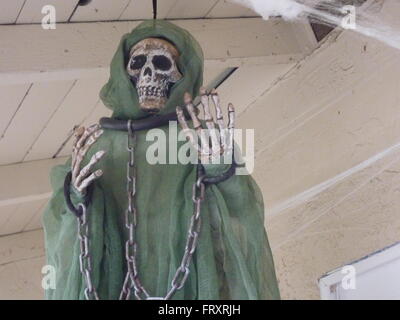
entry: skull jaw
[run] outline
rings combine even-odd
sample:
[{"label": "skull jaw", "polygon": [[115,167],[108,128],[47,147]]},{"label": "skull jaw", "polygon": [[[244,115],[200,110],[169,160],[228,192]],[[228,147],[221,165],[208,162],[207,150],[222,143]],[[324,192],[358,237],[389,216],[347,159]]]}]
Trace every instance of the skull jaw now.
[{"label": "skull jaw", "polygon": [[160,110],[164,108],[167,101],[167,97],[143,97],[143,99],[140,99],[139,103],[140,109],[146,112],[151,114],[155,114],[159,112]]}]

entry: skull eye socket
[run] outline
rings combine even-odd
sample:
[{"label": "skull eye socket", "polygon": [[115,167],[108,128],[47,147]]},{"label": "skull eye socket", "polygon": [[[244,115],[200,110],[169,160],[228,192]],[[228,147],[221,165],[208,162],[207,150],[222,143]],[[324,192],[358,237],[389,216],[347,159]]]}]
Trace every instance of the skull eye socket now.
[{"label": "skull eye socket", "polygon": [[166,71],[170,69],[172,65],[171,61],[165,56],[163,55],[155,55],[152,60],[153,65],[154,63],[155,68],[164,71]]},{"label": "skull eye socket", "polygon": [[132,69],[139,69],[143,67],[146,62],[147,58],[145,55],[139,55],[131,58],[130,67]]}]

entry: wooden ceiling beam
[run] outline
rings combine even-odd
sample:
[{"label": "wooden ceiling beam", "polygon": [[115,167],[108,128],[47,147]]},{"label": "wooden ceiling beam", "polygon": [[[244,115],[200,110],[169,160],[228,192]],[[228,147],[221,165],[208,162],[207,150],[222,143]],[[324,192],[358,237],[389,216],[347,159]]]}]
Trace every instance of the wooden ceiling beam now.
[{"label": "wooden ceiling beam", "polygon": [[[64,80],[91,77],[108,72],[110,62],[122,35],[130,31],[141,22],[135,21],[124,21],[120,22],[105,22],[57,24],[56,30],[43,30],[40,25],[8,25],[0,26],[0,85],[44,81]],[[211,19],[177,20],[173,22],[187,30],[200,42],[204,52],[206,64],[221,64],[231,67],[239,66],[249,59],[253,61],[257,60],[266,63],[290,63],[301,58],[304,51],[297,38],[296,28],[290,23],[274,19],[267,21],[257,18],[244,18],[240,19]]]}]

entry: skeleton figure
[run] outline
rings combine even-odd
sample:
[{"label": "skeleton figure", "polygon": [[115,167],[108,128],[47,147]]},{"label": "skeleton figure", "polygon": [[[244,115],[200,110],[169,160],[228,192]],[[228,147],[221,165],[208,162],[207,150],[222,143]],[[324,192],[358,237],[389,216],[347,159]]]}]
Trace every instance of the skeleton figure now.
[{"label": "skeleton figure", "polygon": [[[228,104],[228,116],[225,120],[217,91],[202,89],[203,53],[197,41],[186,31],[166,21],[144,21],[130,33],[123,36],[111,63],[110,79],[99,93],[103,103],[114,112],[108,121],[121,125],[119,129],[97,124],[76,130],[71,159],[66,164],[55,167],[50,174],[54,192],[45,211],[43,220],[46,238],[47,263],[56,269],[55,289],[45,290],[48,299],[84,299],[86,294],[103,299],[135,298],[164,297],[175,287],[172,299],[279,299],[279,294],[272,257],[264,227],[264,210],[261,192],[250,175],[233,175],[222,182],[206,184],[203,179],[219,178],[232,168],[230,164],[214,164],[213,160],[223,156],[232,157],[234,121],[234,107]],[[147,153],[154,142],[147,139],[149,131],[154,129],[172,138],[169,123],[160,125],[157,119],[176,118],[183,132],[198,151],[198,157],[202,165],[190,163],[149,163]],[[134,130],[136,126],[145,122],[153,127]],[[188,142],[176,139],[178,150]],[[200,104],[195,106],[192,98],[200,95]],[[71,203],[76,208],[82,209],[79,216],[71,207]],[[167,141],[167,153],[174,152]],[[209,138],[203,135],[203,128],[209,132]],[[194,223],[202,228],[193,230]],[[198,118],[202,112],[204,121]],[[194,139],[194,132],[200,139]]]},{"label": "skeleton figure", "polygon": [[[172,44],[165,40],[156,38],[147,38],[134,45],[130,51],[130,57],[126,69],[138,94],[140,109],[150,113],[156,113],[164,107],[169,95],[170,87],[183,77],[176,66],[179,55],[178,50]],[[186,92],[184,98],[185,106],[192,120],[198,139],[195,138],[185,118],[182,107],[175,108],[179,122],[187,137],[198,152],[200,163],[213,163],[225,154],[233,157],[234,108],[232,104],[228,104],[228,126],[226,126],[222,115],[219,96],[215,89],[208,92],[203,86],[200,90],[201,98],[201,106],[203,110],[206,127],[209,131],[210,143],[204,133],[202,125],[198,117],[198,113],[193,104],[191,95]],[[102,170],[90,171],[99,162],[106,152],[102,150],[95,153],[87,165],[80,169],[83,158],[90,147],[103,133],[98,124],[96,124],[86,129],[80,126],[75,132],[75,140],[72,155],[72,182],[77,191],[84,194],[88,186],[96,179],[100,178],[103,174]],[[209,103],[211,99],[215,108],[216,122],[213,119]]]}]

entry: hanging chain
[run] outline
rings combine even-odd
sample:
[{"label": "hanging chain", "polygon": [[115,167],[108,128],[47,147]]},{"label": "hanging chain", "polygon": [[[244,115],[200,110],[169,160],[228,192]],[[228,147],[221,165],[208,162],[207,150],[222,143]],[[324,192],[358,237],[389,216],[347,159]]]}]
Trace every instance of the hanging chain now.
[{"label": "hanging chain", "polygon": [[[125,213],[125,224],[128,234],[128,238],[125,243],[125,257],[127,265],[127,270],[119,299],[122,300],[129,300],[132,294],[132,289],[137,300],[167,300],[172,298],[176,291],[182,289],[186,282],[190,272],[189,268],[192,258],[197,246],[201,225],[200,212],[201,214],[201,204],[205,197],[205,184],[203,183],[204,175],[198,173],[197,181],[193,184],[192,197],[194,204],[194,208],[187,234],[184,253],[180,264],[176,271],[171,283],[170,288],[164,297],[153,297],[146,291],[141,282],[138,274],[137,259],[138,245],[136,239],[136,234],[138,221],[137,216],[137,210],[135,206],[134,200],[136,192],[136,181],[134,151],[136,137],[131,126],[131,121],[128,121],[128,128],[127,149],[129,154],[129,158],[127,164],[127,183],[126,187],[127,191],[128,201],[127,209]],[[80,269],[86,283],[85,294],[86,299],[99,299],[96,289],[93,284],[92,279],[92,267],[91,258],[89,250],[89,226],[85,204],[78,204],[82,209],[82,214],[78,219],[78,235],[80,242]]]},{"label": "hanging chain", "polygon": [[127,271],[120,297],[121,301],[123,299],[129,300],[131,295],[132,286],[133,284],[135,297],[140,301],[144,295],[144,299],[148,299],[149,295],[142,285],[138,276],[138,271],[136,261],[137,250],[138,248],[136,240],[137,212],[134,202],[134,198],[136,193],[136,181],[134,152],[134,148],[136,141],[136,137],[132,131],[131,122],[128,121],[127,152],[128,150],[129,158],[127,164],[127,175],[126,177],[127,181],[126,190],[127,188],[128,205],[125,214],[125,226],[128,232],[128,239],[125,243],[125,256],[127,264]]},{"label": "hanging chain", "polygon": [[77,222],[78,230],[78,236],[80,247],[79,264],[80,262],[80,271],[85,281],[86,286],[84,292],[85,298],[88,300],[98,300],[99,298],[96,289],[93,285],[92,276],[92,262],[90,253],[89,248],[89,240],[90,236],[89,231],[89,221],[87,215],[87,210],[86,206],[82,202],[78,206],[81,212],[81,215],[77,217],[78,223]]},{"label": "hanging chain", "polygon": [[[128,271],[125,280],[120,299],[129,299],[131,289],[133,285],[135,297],[139,300],[146,299],[151,299],[168,300],[174,295],[176,291],[182,289],[189,275],[189,266],[197,246],[201,223],[200,221],[201,203],[204,199],[205,195],[205,186],[203,182],[203,176],[199,176],[193,187],[193,192],[192,199],[194,203],[194,210],[191,219],[186,242],[184,254],[179,267],[177,269],[171,283],[171,287],[164,297],[151,297],[142,285],[139,279],[136,260],[138,248],[137,243],[135,238],[136,234],[137,221],[137,211],[134,202],[134,198],[136,191],[135,185],[136,179],[134,164],[134,154],[135,136],[129,121],[128,124],[128,137],[127,148],[129,155],[129,159],[127,165],[127,181],[128,207],[126,211],[125,224],[128,231],[128,239],[125,244],[126,258]],[[132,285],[129,287],[129,279]]]}]

